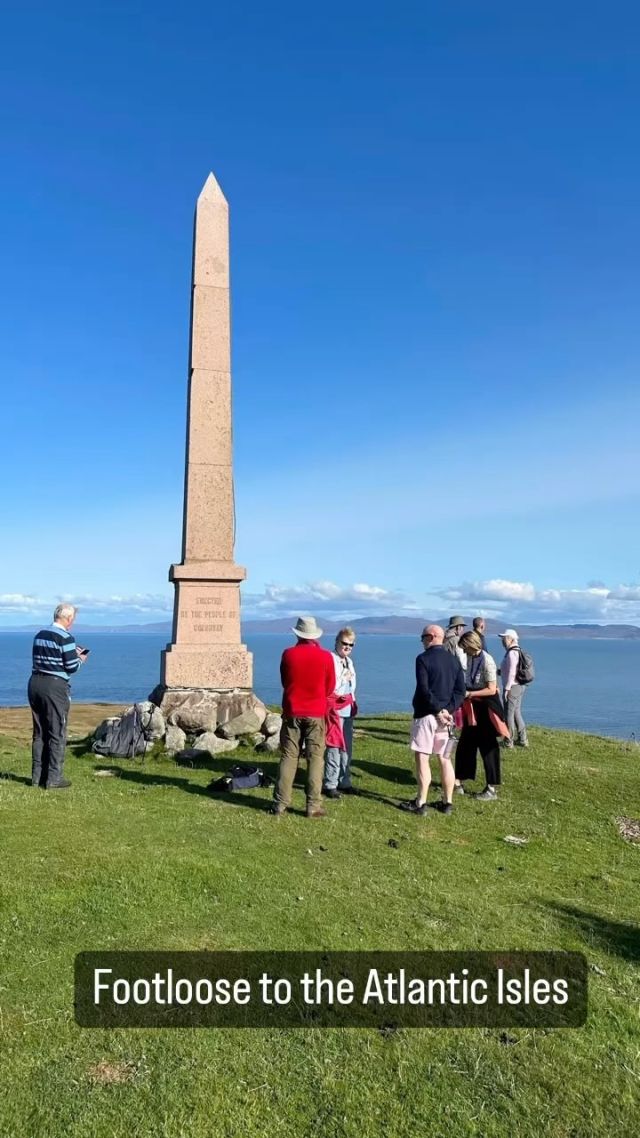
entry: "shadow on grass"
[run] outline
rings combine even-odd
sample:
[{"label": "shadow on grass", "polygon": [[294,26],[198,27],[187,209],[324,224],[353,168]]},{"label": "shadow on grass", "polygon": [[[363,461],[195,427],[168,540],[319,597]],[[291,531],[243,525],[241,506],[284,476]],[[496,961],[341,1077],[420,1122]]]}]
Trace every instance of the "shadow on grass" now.
[{"label": "shadow on grass", "polygon": [[200,752],[198,757],[194,757],[180,761],[176,756],[176,766],[186,769],[201,769],[217,775],[227,775],[234,765],[257,766],[267,775],[275,781],[279,765],[279,760],[264,760],[262,754],[247,750],[240,750],[232,752],[226,752],[218,756],[212,756],[207,752]]},{"label": "shadow on grass", "polygon": [[364,733],[360,738],[371,738],[378,739],[385,742],[392,742],[398,744],[406,744],[408,741],[408,733],[406,728],[403,724],[398,730],[392,730],[387,727],[378,727],[376,726],[364,728]]},{"label": "shadow on grass", "polygon": [[405,799],[392,798],[386,795],[362,789],[358,789],[358,797],[377,802],[395,809],[404,809],[403,803]]},{"label": "shadow on grass", "polygon": [[383,780],[401,785],[415,784],[415,777],[414,772],[407,767],[402,767],[360,759],[355,756],[353,762],[354,767]]},{"label": "shadow on grass", "polygon": [[[188,779],[151,773],[147,771],[111,766],[110,768],[122,779],[138,785],[180,789],[182,791],[204,797],[212,801],[217,801],[225,805],[241,806],[267,813],[271,811],[272,799],[256,798],[248,794],[233,792],[212,793],[205,787],[192,782]],[[303,815],[305,811],[290,810],[290,813]],[[99,767],[95,769],[104,769],[104,767]]]},{"label": "shadow on grass", "polygon": [[32,781],[30,777],[16,775],[12,772],[0,772],[0,780],[9,781],[26,785],[31,787]]},{"label": "shadow on grass", "polygon": [[622,922],[614,921],[608,918],[570,906],[566,906],[549,902],[546,906],[568,923],[575,925],[585,940],[607,951],[633,962],[640,963],[640,927]]},{"label": "shadow on grass", "polygon": [[[90,736],[82,740],[75,740],[67,743],[67,751],[75,758],[81,758],[85,757],[94,758],[103,758],[109,762],[109,756],[101,756],[92,751],[92,739]],[[142,756],[135,756],[139,760]]]},{"label": "shadow on grass", "polygon": [[[279,759],[265,761],[261,753],[235,751],[226,752],[218,757],[212,756],[207,752],[201,752],[202,758],[192,758],[181,761],[176,761],[176,765],[185,769],[199,769],[208,771],[213,775],[227,775],[234,765],[245,765],[258,766],[275,784],[279,767]],[[297,788],[306,788],[305,761],[301,760],[293,784]]]}]

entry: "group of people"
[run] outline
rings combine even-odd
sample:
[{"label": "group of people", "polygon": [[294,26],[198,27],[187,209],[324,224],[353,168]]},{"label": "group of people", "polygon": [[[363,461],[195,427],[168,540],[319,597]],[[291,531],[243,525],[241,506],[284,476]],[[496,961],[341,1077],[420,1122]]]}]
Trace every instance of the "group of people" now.
[{"label": "group of people", "polygon": [[[486,648],[484,618],[476,617],[469,631],[462,617],[453,615],[446,630],[435,624],[426,626],[421,635],[423,651],[417,657],[410,746],[415,754],[417,794],[403,805],[407,811],[422,815],[427,813],[427,798],[431,780],[430,757],[438,756],[441,772],[442,798],[438,808],[445,814],[452,813],[454,793],[465,794],[465,782],[475,780],[478,750],[484,766],[486,785],[475,797],[484,801],[496,800],[501,779],[500,747],[528,746],[526,727],[521,711],[525,685],[519,681],[520,646],[517,631],[509,628],[499,635],[505,651],[500,670]],[[291,804],[293,782],[303,753],[308,763],[306,815],[311,819],[326,816],[321,797],[334,798],[356,793],[351,781],[356,675],[351,653],[355,645],[355,631],[347,626],[338,632],[333,653],[325,650],[318,643],[323,634],[313,617],[300,617],[295,626],[296,644],[284,651],[280,665],[283,690],[283,723],[281,735],[281,758],[271,812],[283,816]],[[502,699],[498,692],[498,674],[502,681]]]},{"label": "group of people", "polygon": [[[475,779],[478,750],[484,766],[486,785],[476,798],[494,801],[501,781],[500,746],[529,746],[521,707],[525,686],[521,679],[519,638],[514,628],[500,634],[505,653],[499,674],[495,661],[485,648],[485,619],[476,617],[469,632],[462,617],[452,616],[446,631],[436,623],[426,626],[421,635],[422,651],[417,658],[410,745],[415,755],[417,794],[403,806],[412,813],[425,814],[431,778],[430,758],[437,755],[441,767],[442,812],[451,813],[454,793],[465,794],[464,782]],[[322,648],[319,642],[323,634],[314,617],[300,617],[293,629],[297,642],[283,652],[280,669],[283,692],[283,720],[280,740],[281,756],[271,812],[282,816],[290,806],[294,779],[303,753],[307,761],[306,817],[315,818],[326,815],[322,799],[357,793],[351,782],[353,722],[357,713],[355,668],[352,657],[357,635],[348,625],[337,633],[333,653]],[[67,789],[71,784],[63,774],[70,695],[69,679],[88,659],[88,650],[76,644],[71,629],[77,613],[74,605],[62,604],[55,609],[52,625],[37,632],[33,644],[33,668],[27,691],[33,720],[32,784],[50,790]],[[501,674],[503,697],[498,694],[497,677]]]}]

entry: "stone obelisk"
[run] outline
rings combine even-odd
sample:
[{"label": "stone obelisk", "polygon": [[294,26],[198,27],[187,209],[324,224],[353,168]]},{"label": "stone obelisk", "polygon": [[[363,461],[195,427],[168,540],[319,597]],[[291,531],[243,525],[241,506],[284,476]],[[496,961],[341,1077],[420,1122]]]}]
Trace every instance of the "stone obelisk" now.
[{"label": "stone obelisk", "polygon": [[214,176],[210,174],[197,200],[194,233],[187,430],[182,562],[171,567],[169,577],[175,587],[172,642],[162,654],[161,684],[167,689],[252,689],[252,657],[240,640],[240,585],[247,571],[234,563],[235,516],[233,479],[230,337],[229,236],[228,204]]}]

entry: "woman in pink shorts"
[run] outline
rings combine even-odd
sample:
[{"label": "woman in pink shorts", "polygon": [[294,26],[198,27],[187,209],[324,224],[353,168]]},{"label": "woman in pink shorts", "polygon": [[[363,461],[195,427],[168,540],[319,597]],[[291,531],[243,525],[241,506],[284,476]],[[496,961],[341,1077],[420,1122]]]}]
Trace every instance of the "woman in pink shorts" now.
[{"label": "woman in pink shorts", "polygon": [[438,808],[447,815],[452,812],[452,797],[455,778],[451,757],[454,742],[452,737],[453,717],[464,697],[465,689],[464,673],[458,658],[442,647],[444,632],[439,625],[430,625],[422,632],[423,653],[416,658],[416,689],[413,700],[414,717],[412,722],[410,746],[415,755],[417,793],[416,798],[403,804],[403,809],[422,815],[427,813],[427,796],[431,780],[430,755],[437,755],[440,763],[443,798]]}]

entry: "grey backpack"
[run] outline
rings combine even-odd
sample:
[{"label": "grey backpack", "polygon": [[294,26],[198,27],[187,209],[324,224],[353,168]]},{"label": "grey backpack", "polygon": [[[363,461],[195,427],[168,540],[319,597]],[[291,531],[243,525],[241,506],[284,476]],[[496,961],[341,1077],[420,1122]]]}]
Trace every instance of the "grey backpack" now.
[{"label": "grey backpack", "polygon": [[517,648],[519,655],[515,678],[518,685],[525,685],[531,683],[535,677],[535,668],[533,659],[530,653],[518,646]]},{"label": "grey backpack", "polygon": [[136,704],[131,710],[121,717],[108,720],[101,726],[91,748],[93,752],[100,755],[127,758],[132,758],[140,754],[144,754],[148,747],[140,710]]}]

